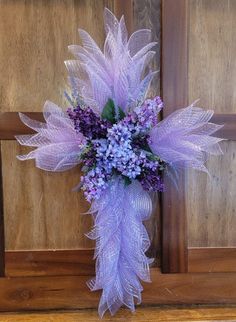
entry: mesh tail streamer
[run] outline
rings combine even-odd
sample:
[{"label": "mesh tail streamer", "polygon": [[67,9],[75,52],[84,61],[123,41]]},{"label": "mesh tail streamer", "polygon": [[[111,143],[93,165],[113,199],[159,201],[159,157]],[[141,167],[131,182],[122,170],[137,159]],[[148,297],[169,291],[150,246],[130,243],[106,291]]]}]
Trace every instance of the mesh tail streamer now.
[{"label": "mesh tail streamer", "polygon": [[96,248],[94,257],[96,258],[96,277],[88,282],[89,288],[93,291],[103,289],[98,311],[101,318],[108,309],[113,316],[122,305],[127,306],[131,311],[135,311],[135,299],[138,304],[141,303],[141,293],[143,289],[140,280],[150,283],[149,264],[153,261],[144,254],[151,244],[146,230],[142,222],[150,217],[152,210],[152,201],[150,196],[142,187],[138,181],[134,181],[129,186],[125,186],[123,180],[117,177],[111,182],[110,186],[99,200],[93,202],[90,211],[94,218],[94,228],[88,235],[89,238],[96,240]]}]

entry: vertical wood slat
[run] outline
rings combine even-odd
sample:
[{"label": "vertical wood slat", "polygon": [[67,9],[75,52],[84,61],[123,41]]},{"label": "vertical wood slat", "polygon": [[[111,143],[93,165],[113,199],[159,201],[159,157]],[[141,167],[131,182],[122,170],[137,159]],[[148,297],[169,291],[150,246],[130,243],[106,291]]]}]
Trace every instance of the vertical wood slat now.
[{"label": "vertical wood slat", "polygon": [[[214,110],[218,115],[213,116],[212,121],[221,119],[221,124],[226,124],[215,136],[221,136],[222,132],[226,134],[225,138],[229,140],[236,139],[236,97],[235,93],[236,73],[235,57],[236,53],[236,37],[235,33],[236,25],[236,0],[225,0],[189,0],[189,34],[188,89],[189,103],[198,98],[200,99],[198,105],[205,108]],[[236,218],[235,214],[236,206],[236,160],[235,156],[236,142],[226,141],[220,144],[224,154],[220,156],[209,156],[206,163],[210,176],[193,170],[188,171],[186,183],[188,197],[186,202],[188,229],[188,247],[216,248],[211,250],[212,254],[208,261],[215,271],[214,257],[219,255],[217,247],[236,247]],[[189,250],[188,270],[202,271],[203,265],[203,259],[198,265],[196,260],[192,261],[191,250]],[[233,258],[227,251],[224,255],[225,270],[233,271],[229,264]],[[223,265],[219,262],[218,268],[222,269]]]},{"label": "vertical wood slat", "polygon": [[4,226],[4,216],[3,197],[3,190],[2,171],[2,162],[1,149],[1,145],[0,148],[0,277],[3,277],[5,274],[5,245]]},{"label": "vertical wood slat", "polygon": [[[2,0],[0,4],[0,23],[1,35],[0,44],[1,48],[0,53],[1,86],[0,101],[1,112],[13,112],[17,111],[28,112],[41,112],[44,103],[47,99],[63,106],[69,105],[63,99],[63,90],[67,88],[66,69],[62,61],[73,58],[68,52],[67,45],[79,43],[78,27],[86,30],[95,40],[100,47],[104,41],[103,11],[105,6],[111,8],[114,0],[92,0],[66,1],[62,0],[50,1],[41,0],[15,1]],[[79,168],[73,169],[69,172],[53,174],[34,168],[34,161],[22,162],[16,160],[16,155],[25,153],[30,150],[25,147],[21,147],[15,142],[2,142],[1,150],[2,154],[3,183],[4,197],[5,248],[9,250],[34,250],[87,248],[93,247],[93,242],[83,235],[93,226],[91,216],[81,216],[88,208],[81,193],[71,193],[71,189],[78,183],[80,175]],[[21,134],[15,130],[15,134]],[[1,130],[4,125],[0,124]]]},{"label": "vertical wood slat", "polygon": [[[165,117],[180,107],[188,106],[188,91],[187,80],[188,72],[187,68],[188,54],[188,0],[181,0],[177,1],[169,0],[162,1],[162,95],[165,105],[163,113]],[[178,179],[179,190],[176,189],[170,179],[165,177],[166,192],[163,193],[162,206],[162,273],[169,273],[187,272],[187,250],[186,227],[185,199],[184,176],[182,173]]]},{"label": "vertical wood slat", "polygon": [[133,0],[124,0],[126,1],[118,0],[114,0],[114,14],[118,17],[120,18],[123,14],[124,16],[126,25],[129,35],[133,30]]},{"label": "vertical wood slat", "polygon": [[[0,137],[3,139],[14,139],[14,134],[23,134],[26,130],[26,132],[31,131],[24,126],[19,120],[17,113],[11,112],[7,113],[2,113],[1,116],[2,116],[0,124],[0,133],[2,130],[5,134],[5,137]],[[127,23],[127,27],[129,31],[131,31],[132,21],[132,12],[133,14],[132,7],[133,1],[131,0],[124,1],[114,0],[112,1],[108,0],[104,2],[104,6],[109,7],[117,15],[124,14]],[[4,242],[4,236],[3,231],[4,227],[3,216],[3,192],[2,190],[3,188],[1,184],[1,212],[0,217],[1,215],[0,224],[0,276],[4,276],[4,249],[5,251]],[[34,117],[41,119],[42,117],[42,113],[38,113],[34,112]],[[13,126],[15,122],[20,124],[20,132]],[[10,116],[9,123],[4,122],[7,120],[4,118]],[[8,129],[13,128],[15,129],[12,132]],[[18,107],[13,106],[18,110]],[[97,3],[95,0],[93,4]],[[95,12],[96,12],[96,7],[94,8]],[[64,7],[61,8],[64,10]],[[100,4],[99,7],[100,9]],[[102,15],[101,18],[102,20]],[[85,23],[86,25],[86,20]]]},{"label": "vertical wood slat", "polygon": [[[161,21],[160,17],[161,13],[161,0],[134,0],[133,3],[133,31],[141,29],[150,29],[152,34],[151,40],[158,43],[151,49],[156,52],[155,57],[151,61],[150,68],[153,70],[160,70],[160,27]],[[148,258],[149,257],[157,259],[152,265],[156,264],[160,267],[161,247],[161,242],[160,238],[161,232],[161,225],[160,200],[157,195],[154,205],[154,210],[150,219],[145,222],[145,226],[148,232],[151,244],[147,253]],[[160,94],[160,74],[158,73],[155,78],[148,90],[147,97],[153,97]]]}]

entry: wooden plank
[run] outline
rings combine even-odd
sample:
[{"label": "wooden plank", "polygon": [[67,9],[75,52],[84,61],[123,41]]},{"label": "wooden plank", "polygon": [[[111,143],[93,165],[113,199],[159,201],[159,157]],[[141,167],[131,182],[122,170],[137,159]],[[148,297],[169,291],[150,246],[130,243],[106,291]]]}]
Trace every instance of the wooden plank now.
[{"label": "wooden plank", "polygon": [[94,274],[95,268],[94,269],[95,262],[93,259],[93,249],[88,250],[84,249],[79,250],[68,250],[46,251],[7,251],[5,255],[5,275],[9,277],[22,276],[46,276],[51,275],[55,276],[72,275],[90,275]]},{"label": "wooden plank", "polygon": [[[212,321],[236,321],[236,307],[227,306],[221,307],[217,306],[211,307],[207,306],[178,306],[172,307],[168,306],[150,307],[137,307],[135,312],[133,315],[129,310],[122,308],[117,312],[115,316],[112,316],[108,313],[104,316],[102,321],[108,322],[119,322],[123,321],[134,322],[178,322],[191,322],[202,321],[200,322]],[[98,317],[98,313],[96,309],[86,309],[69,312],[64,311],[54,312],[48,311],[44,312],[16,313],[1,313],[0,322],[55,322],[99,322],[102,320]]]},{"label": "wooden plank", "polygon": [[0,146],[0,276],[4,276],[5,274],[5,243],[4,224],[4,214],[3,195],[3,187],[2,168],[2,162],[1,147],[1,143]]},{"label": "wooden plank", "polygon": [[225,141],[220,144],[224,153],[222,156],[210,156],[206,164],[209,171],[210,175],[192,170],[187,171],[186,190],[186,203],[188,218],[188,247],[236,247],[236,233],[235,235],[236,219],[235,213],[236,205],[236,191],[235,187],[236,167],[236,159],[235,157],[236,141]]},{"label": "wooden plank", "polygon": [[0,103],[1,111],[41,111],[44,103],[47,99],[59,104],[68,104],[63,97],[63,92],[67,85],[67,73],[63,61],[73,57],[68,51],[67,45],[79,43],[79,39],[78,28],[82,28],[91,34],[99,45],[103,45],[104,37],[103,14],[104,7],[108,7],[112,9],[114,0],[87,0],[71,1],[57,0],[53,1],[37,0],[36,5],[34,0],[23,1],[23,0],[16,1],[2,0],[0,3],[0,28],[1,32],[0,49],[0,64],[1,76],[0,83],[1,87],[0,98]]},{"label": "wooden plank", "polygon": [[[161,65],[160,61],[161,39],[161,0],[134,0],[133,3],[134,19],[133,17],[134,23],[134,30],[143,29],[150,29],[152,33],[152,41],[158,42],[156,43],[158,44],[151,49],[156,52],[155,56],[152,60],[149,65],[152,70],[160,70],[160,65]],[[149,88],[148,92],[147,97],[153,97],[160,94],[160,73],[157,73]]]},{"label": "wooden plank", "polygon": [[26,162],[22,162],[16,159],[16,155],[23,154],[30,150],[22,147],[15,141],[2,141],[1,149],[3,160],[2,166],[3,170],[4,202],[5,242],[5,248],[10,251],[29,250],[85,249],[94,247],[94,241],[89,239],[84,235],[92,228],[92,216],[83,214],[89,209],[89,204],[85,199],[82,191],[78,192],[71,191],[79,183],[81,173],[80,166],[62,173],[55,173],[43,171],[35,167],[34,159]]},{"label": "wooden plank", "polygon": [[[162,8],[162,95],[165,105],[163,112],[164,117],[171,113],[179,107],[187,106],[188,102],[188,89],[187,72],[188,46],[187,42],[188,24],[188,0],[182,0],[176,1],[168,0],[164,0]],[[178,192],[170,180],[166,176],[165,183],[167,192],[163,193],[162,242],[162,271],[166,273],[183,272],[187,271],[186,223],[185,202],[184,173],[178,178],[179,188]]]},{"label": "wooden plank", "polygon": [[[152,41],[156,41],[158,43],[152,50],[156,51],[156,53],[150,64],[150,68],[154,70],[160,70],[160,38],[161,28],[160,24],[161,20],[160,18],[161,14],[161,5],[160,0],[134,0],[133,3],[133,30],[144,29],[150,29],[152,33]],[[144,223],[148,231],[149,236],[151,241],[151,245],[148,251],[148,256],[153,258],[157,258],[158,265],[160,264],[161,248],[161,226],[160,224],[161,220],[160,201],[158,196],[156,196],[155,208],[152,215],[150,219]],[[153,97],[160,94],[160,73],[158,73],[155,78],[152,82],[147,95],[149,97]],[[125,3],[125,1],[120,1],[120,3]]]},{"label": "wooden plank", "polygon": [[[35,133],[33,130],[26,126],[22,123],[17,112],[7,112],[3,113],[0,113],[0,140],[13,140],[15,139],[15,135],[30,134]],[[24,113],[28,116],[33,119],[40,121],[44,121],[43,114],[40,112],[27,112],[29,113]]]},{"label": "wooden plank", "polygon": [[[188,73],[189,103],[199,99],[198,105],[213,110],[217,114],[213,116],[212,121],[217,123],[226,124],[224,128],[214,135],[235,141],[236,133],[236,97],[235,92],[236,72],[235,58],[236,52],[235,30],[236,26],[236,2],[232,0],[225,1],[219,0],[189,0],[189,44]],[[224,152],[224,156],[211,156],[206,163],[210,176],[192,170],[188,171],[186,183],[186,201],[188,228],[188,247],[236,247],[236,237],[235,233],[236,221],[235,211],[236,207],[236,191],[235,186],[236,165],[235,152],[236,146],[235,142],[229,141],[221,144]]]},{"label": "wooden plank", "polygon": [[[4,112],[0,114],[0,140],[15,140],[15,135],[30,134],[34,133],[34,131],[23,124],[20,119],[17,112]],[[217,124],[222,124],[225,126],[221,130],[216,133],[217,136],[225,139],[236,140],[236,114],[216,114],[212,117],[211,121]],[[40,112],[26,112],[25,114],[33,119],[44,122],[43,114]]]},{"label": "wooden plank", "polygon": [[[47,277],[30,277],[0,278],[0,311],[17,311],[34,310],[57,309],[96,308],[99,300],[100,292],[90,292],[85,284],[89,276],[59,276],[57,277],[49,276]],[[174,304],[236,304],[236,291],[235,287],[236,281],[236,273],[203,273],[199,274],[195,273],[181,274],[162,274],[156,269],[152,269],[151,272],[152,283],[144,284],[143,301],[143,305]]]},{"label": "wooden plank", "polygon": [[218,124],[222,124],[225,126],[213,135],[215,136],[229,140],[236,140],[236,114],[214,114],[211,120],[214,123]]},{"label": "wooden plank", "polygon": [[116,17],[120,18],[123,14],[124,16],[126,25],[128,33],[131,34],[133,31],[133,0],[127,0],[123,1],[117,0],[113,0],[113,11],[116,16]]},{"label": "wooden plank", "polygon": [[207,272],[211,273],[218,272],[235,272],[236,268],[236,248],[232,247],[217,247],[219,248],[213,247],[206,248],[188,248],[188,272]]},{"label": "wooden plank", "polygon": [[236,73],[235,54],[236,56],[236,37],[235,33],[236,25],[236,4],[235,0],[188,0],[189,8],[189,36],[188,81],[189,104],[199,98],[198,105],[207,108],[212,108],[218,114],[232,114],[236,113],[236,97],[235,93]]},{"label": "wooden plank", "polygon": [[[0,4],[0,28],[1,32],[0,45],[0,69],[1,73],[0,84],[0,104],[1,112],[41,112],[46,99],[65,107],[69,104],[64,98],[63,92],[67,87],[67,73],[63,61],[69,59],[73,59],[73,55],[68,52],[68,45],[80,43],[78,28],[86,29],[100,46],[103,46],[104,38],[103,12],[105,6],[112,9],[114,0],[91,0],[69,1],[60,0],[50,1],[41,0],[17,1],[2,0]],[[76,168],[63,174],[47,173],[35,168],[33,161],[22,163],[16,160],[16,155],[27,152],[27,149],[21,148],[14,142],[2,142],[2,155],[4,190],[4,215],[6,224],[5,235],[7,250],[54,249],[72,249],[93,247],[93,243],[83,235],[90,229],[92,222],[90,216],[80,215],[88,209],[88,205],[84,200],[82,193],[71,193],[72,188],[79,183],[80,175],[80,169]],[[23,130],[20,123],[20,128],[16,128],[11,135],[21,134]],[[7,125],[6,119],[2,118],[0,129]],[[13,121],[12,127],[16,126]]]}]

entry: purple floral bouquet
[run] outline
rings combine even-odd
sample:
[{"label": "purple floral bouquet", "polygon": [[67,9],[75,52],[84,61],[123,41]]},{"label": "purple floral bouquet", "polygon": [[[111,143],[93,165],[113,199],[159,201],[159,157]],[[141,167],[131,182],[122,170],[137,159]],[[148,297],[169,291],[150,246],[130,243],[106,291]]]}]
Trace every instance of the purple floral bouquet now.
[{"label": "purple floral bouquet", "polygon": [[113,315],[124,304],[133,312],[135,309],[135,301],[141,304],[141,293],[143,289],[140,281],[150,282],[149,264],[153,261],[145,255],[150,245],[149,237],[143,223],[152,214],[152,202],[151,193],[164,190],[163,173],[169,174],[181,168],[193,168],[207,172],[204,165],[208,154],[222,154],[219,144],[220,139],[212,136],[221,126],[209,122],[214,112],[193,106],[178,110],[158,123],[158,114],[163,108],[162,100],[158,97],[146,99],[148,88],[156,72],[149,71],[145,74],[148,64],[156,52],[150,51],[156,43],[150,42],[151,31],[146,29],[135,31],[128,40],[124,17],[119,20],[106,8],[104,12],[106,38],[103,52],[85,30],[79,30],[83,46],[71,45],[69,49],[77,59],[65,62],[69,75],[70,93],[65,93],[70,105],[66,112],[51,102],[46,102],[44,108],[45,123],[29,119],[26,115],[20,114],[22,122],[37,132],[33,135],[22,135],[16,137],[20,144],[37,148],[26,155],[17,156],[21,160],[34,159],[38,168],[48,171],[64,171],[81,164],[83,175],[77,189],[82,189],[86,199],[92,204],[89,212],[94,218],[94,228],[86,235],[96,241],[95,255],[96,261],[96,277],[87,283],[91,290],[103,289],[99,305],[99,313],[101,317],[108,308]]}]

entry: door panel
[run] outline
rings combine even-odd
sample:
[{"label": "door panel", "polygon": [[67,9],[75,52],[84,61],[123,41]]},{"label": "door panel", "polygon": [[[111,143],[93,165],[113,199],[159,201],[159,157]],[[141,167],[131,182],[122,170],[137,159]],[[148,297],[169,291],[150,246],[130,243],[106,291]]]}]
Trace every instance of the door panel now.
[{"label": "door panel", "polygon": [[16,155],[26,150],[25,148],[21,148],[16,141],[2,141],[2,156],[4,211],[5,233],[5,246],[6,250],[29,250],[58,249],[67,249],[90,248],[94,246],[93,242],[84,235],[90,228],[92,224],[91,216],[81,214],[86,212],[89,206],[81,193],[71,192],[72,188],[78,184],[80,177],[80,171],[76,168],[64,173],[54,173],[46,172],[36,168],[33,160],[23,163],[16,159]]},{"label": "door panel", "polygon": [[188,171],[186,178],[186,209],[188,225],[188,247],[231,247],[236,246],[236,195],[236,160],[235,156],[236,148],[236,141],[226,141],[221,144],[225,154],[219,157],[211,156],[207,164],[210,174],[209,176],[203,173],[196,173],[196,171]]},{"label": "door panel", "polygon": [[[154,40],[158,41],[160,37],[160,1],[132,1],[108,0],[100,1],[90,0],[66,1],[62,0],[50,1],[30,1],[2,1],[0,5],[0,60],[1,82],[0,105],[0,127],[2,174],[2,218],[0,250],[0,274],[12,277],[28,276],[83,275],[89,275],[94,274],[94,262],[92,258],[94,242],[88,239],[84,234],[89,231],[92,225],[91,216],[82,214],[88,210],[89,206],[81,193],[72,193],[72,188],[78,184],[80,177],[80,172],[79,168],[63,173],[47,173],[36,168],[33,161],[23,163],[16,160],[16,155],[26,153],[28,149],[20,146],[14,140],[14,135],[28,133],[29,129],[22,125],[16,112],[30,112],[33,118],[42,119],[42,108],[46,98],[65,107],[67,103],[64,99],[63,92],[66,87],[66,70],[62,61],[72,58],[67,49],[68,45],[80,42],[77,29],[82,28],[87,30],[101,46],[104,41],[103,11],[106,6],[118,15],[125,14],[127,29],[150,28],[154,31]],[[149,250],[149,256],[156,258],[159,253],[160,242],[159,207],[158,199],[152,218],[146,224],[152,244]],[[159,88],[159,75],[151,86],[150,95],[158,94]],[[153,62],[155,68],[160,65],[159,52]],[[148,20],[151,12],[156,14]],[[5,233],[3,236],[3,223],[4,222]],[[154,19],[158,19],[158,23],[154,23]]]},{"label": "door panel", "polygon": [[[161,0],[133,0],[132,3],[133,19],[133,23],[132,30],[134,31],[138,29],[143,29],[147,28],[152,30],[152,41],[157,42],[157,45],[152,49],[156,51],[156,54],[152,61],[150,65],[153,70],[160,70],[160,60],[161,38]],[[160,204],[160,200],[158,196],[156,196],[155,205],[153,213],[150,219],[144,223],[148,231],[151,242],[151,246],[149,249],[147,254],[149,257],[156,258],[154,265],[160,266],[161,248],[161,219]],[[161,76],[159,72],[156,76],[149,89],[148,96],[153,97],[160,94],[160,78]]]},{"label": "door panel", "polygon": [[[7,237],[6,241],[10,251],[4,252],[3,217],[3,202],[0,203],[0,277],[0,311],[12,311],[42,309],[68,309],[97,307],[100,292],[89,292],[85,283],[94,273],[93,252],[81,237],[83,229],[89,222],[82,222],[76,217],[79,212],[72,209],[68,200],[64,200],[61,206],[72,212],[71,219],[67,216],[63,219],[61,209],[58,204],[59,223],[54,224],[60,236],[48,225],[54,225],[51,214],[52,206],[45,196],[39,203],[35,192],[22,187],[26,182],[25,178],[28,174],[30,178],[29,184],[32,188],[34,184],[41,193],[45,191],[55,197],[54,185],[66,185],[59,188],[60,196],[65,195],[76,203],[73,194],[69,190],[77,179],[77,172],[71,171],[66,174],[49,176],[34,168],[30,162],[26,165],[16,161],[14,156],[22,149],[16,146],[16,142],[4,141],[2,145],[3,161],[3,178],[4,184],[0,186],[1,191],[7,189],[8,193],[4,192],[5,203],[4,208],[8,215],[9,224],[5,224]],[[18,67],[17,79],[23,81],[19,85],[13,77],[13,70],[7,67],[12,83],[3,72],[1,109],[10,113],[0,113],[0,139],[12,140],[15,134],[29,131],[20,123],[15,111],[40,111],[46,97],[59,103],[61,99],[57,90],[61,75],[60,70],[62,61],[69,56],[61,53],[71,41],[67,41],[78,26],[87,28],[96,38],[101,29],[99,22],[102,15],[103,5],[108,5],[116,14],[125,13],[129,30],[133,27],[151,27],[155,32],[155,39],[159,39],[157,23],[161,3],[155,0],[111,1],[48,1],[2,1],[0,6],[7,18],[2,17],[0,39],[5,45],[0,47],[1,72],[4,66],[2,59],[12,61],[16,58]],[[195,272],[180,274],[163,274],[157,267],[151,268],[152,283],[144,284],[143,303],[147,305],[166,304],[236,303],[235,247],[207,247],[212,240],[199,244],[205,237],[199,236],[196,228],[190,226],[192,237],[187,238],[187,224],[191,224],[186,210],[185,175],[179,178],[180,188],[178,192],[166,181],[168,186],[163,198],[162,229],[162,272]],[[188,63],[189,56],[188,45],[189,8],[190,0],[163,0],[162,5],[162,87],[165,106],[164,115],[170,114],[176,107],[186,106],[189,98]],[[50,71],[34,68],[32,60],[27,69],[27,75],[31,81],[29,85],[24,73],[26,49],[21,52],[19,44],[23,42],[37,57],[37,53],[30,43],[32,39],[28,36],[27,40],[23,40],[23,33],[19,25],[24,25],[24,33],[31,33],[23,17],[27,17],[32,24],[45,26],[49,18],[51,27],[60,24],[60,28],[48,31],[33,27],[35,32],[44,34],[38,36],[42,46],[46,43],[40,59]],[[217,113],[225,113],[214,116],[216,122],[225,122],[227,126],[219,133],[226,138],[236,140],[236,118],[233,110],[222,110],[219,103]],[[151,252],[155,254],[159,246],[159,232],[156,223],[160,222],[158,215],[154,215],[148,225],[153,240]],[[11,30],[11,37],[19,39],[16,45],[19,54],[15,57],[13,45],[9,47],[4,33],[10,32],[14,21],[14,14],[18,25],[16,35]],[[37,236],[38,232],[31,224],[43,227],[41,237],[34,242],[33,234],[29,231],[30,244],[22,233],[33,229]],[[38,90],[34,97],[31,90],[27,100],[17,91],[17,87],[24,83],[24,88]],[[227,226],[225,223],[218,243],[223,246],[223,241],[233,246],[233,230],[230,238],[224,235]],[[37,217],[32,221],[28,206],[41,209],[36,209],[44,218]],[[17,206],[13,198],[17,199],[20,205],[22,218],[14,213],[11,201]],[[27,217],[24,212],[20,197],[20,188],[24,190]],[[75,229],[71,227],[74,238],[71,243],[69,227],[73,223],[79,230],[79,237],[74,235]],[[226,147],[230,154],[233,149],[234,142],[227,142]],[[56,57],[58,47],[61,55],[59,60],[52,59],[51,50]],[[233,167],[234,161],[231,156],[226,160],[228,167]],[[210,166],[217,172],[218,163],[210,161]],[[201,225],[201,219],[196,214],[194,225]],[[41,119],[42,114],[34,112],[33,117]],[[50,55],[46,48],[51,40]],[[47,213],[42,210],[40,202],[44,204]],[[228,221],[233,206],[233,202],[227,216]],[[74,248],[75,243],[79,243],[81,249]],[[196,0],[197,4],[205,5],[206,1],[200,2]],[[17,237],[17,243],[12,236],[13,232]],[[39,86],[44,80],[44,74],[46,85]],[[39,12],[43,13],[47,16],[46,20]],[[50,83],[52,75],[55,84]],[[203,245],[203,247],[191,247],[194,245]],[[14,191],[14,183],[19,187]],[[154,84],[150,91],[156,90]],[[64,29],[64,24],[71,26]],[[47,229],[53,237],[48,236]],[[48,66],[51,61],[54,67]],[[159,88],[159,78],[156,83]],[[6,266],[3,265],[6,256]],[[63,249],[64,245],[70,249]],[[223,6],[227,3],[222,0]],[[70,14],[74,15],[72,20]]]},{"label": "door panel", "polygon": [[[63,93],[66,83],[66,70],[62,61],[71,57],[66,46],[79,42],[77,27],[84,28],[91,32],[100,45],[104,39],[102,15],[104,5],[111,5],[113,1],[55,1],[2,1],[0,7],[0,28],[1,32],[0,45],[1,94],[0,99],[0,108],[1,112],[15,111],[30,112],[42,111],[43,103],[48,99],[65,106],[63,99]],[[93,243],[83,235],[91,228],[91,218],[81,214],[87,210],[88,206],[81,194],[72,193],[71,189],[78,184],[80,175],[78,168],[66,173],[58,174],[47,173],[35,168],[33,162],[22,163],[16,160],[16,155],[22,153],[24,149],[15,142],[2,142],[2,159],[4,195],[3,193],[5,229],[5,246],[7,250],[71,249],[93,247]]]},{"label": "door panel", "polygon": [[101,45],[104,39],[103,24],[103,10],[104,6],[112,7],[114,5],[112,0],[97,1],[91,0],[68,1],[58,0],[49,1],[45,0],[34,1],[34,0],[25,1],[3,0],[0,5],[0,56],[1,88],[0,105],[1,111],[28,111],[32,112],[41,111],[46,98],[56,103],[62,102],[66,79],[66,70],[64,66],[63,61],[71,58],[68,52],[67,46],[71,44],[75,44],[79,42],[78,27],[86,29],[95,39]]},{"label": "door panel", "polygon": [[214,109],[215,113],[232,114],[236,114],[236,93],[235,89],[236,79],[236,65],[235,61],[236,51],[236,37],[235,33],[236,25],[236,4],[235,0],[224,1],[220,0],[188,0],[189,11],[188,66],[188,95],[189,103],[200,98],[199,105]]},{"label": "door panel", "polygon": [[[211,157],[207,165],[212,177],[208,177],[193,172],[189,173],[186,179],[186,210],[188,226],[188,242],[189,254],[188,259],[189,271],[236,271],[235,258],[236,240],[235,236],[236,226],[236,167],[235,158],[236,146],[235,141],[231,140],[222,144],[224,155],[219,158]],[[188,62],[189,88],[189,103],[197,98],[201,98],[202,107],[212,107],[217,114],[236,114],[236,93],[235,89],[236,73],[235,55],[236,51],[236,37],[234,31],[236,24],[236,1],[196,1],[190,0],[189,5],[189,58]]]},{"label": "door panel", "polygon": [[236,51],[234,30],[236,26],[236,1],[208,0],[183,0],[177,2],[174,6],[172,1],[163,1],[163,96],[167,103],[165,114],[170,113],[175,108],[186,106],[200,98],[199,106],[213,109],[216,113],[211,121],[221,124],[226,124],[224,128],[215,135],[230,140],[221,144],[225,154],[220,157],[210,157],[207,165],[211,176],[194,171],[185,171],[179,181],[179,192],[168,186],[163,205],[163,248],[164,272],[236,272],[234,257],[236,244],[235,234],[236,228],[235,198],[236,180],[235,166],[236,112],[235,105],[236,93],[235,88],[236,72],[235,55]]}]

